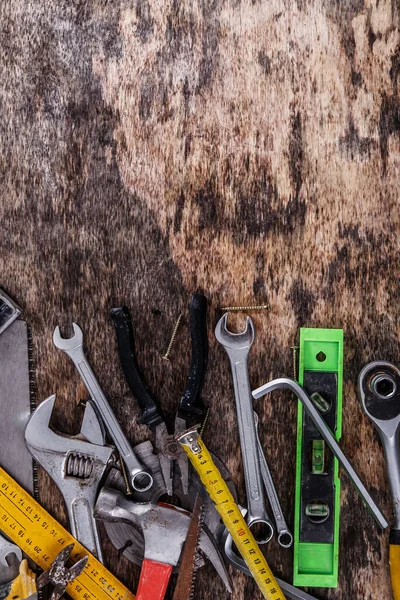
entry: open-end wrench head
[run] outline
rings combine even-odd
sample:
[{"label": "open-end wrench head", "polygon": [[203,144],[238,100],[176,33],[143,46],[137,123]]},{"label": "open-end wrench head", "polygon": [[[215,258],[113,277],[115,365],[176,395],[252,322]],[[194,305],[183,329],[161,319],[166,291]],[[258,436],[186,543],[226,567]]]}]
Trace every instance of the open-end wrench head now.
[{"label": "open-end wrench head", "polygon": [[67,338],[63,338],[61,335],[59,326],[56,326],[53,335],[53,342],[56,347],[64,351],[69,351],[74,349],[82,345],[83,341],[83,333],[80,327],[75,323],[73,323],[74,336]]},{"label": "open-end wrench head", "polygon": [[31,417],[25,430],[25,439],[28,449],[35,448],[45,449],[50,451],[63,450],[59,443],[59,435],[52,431],[49,427],[51,417],[56,399],[56,394],[53,394],[41,403],[35,410]]},{"label": "open-end wrench head", "polygon": [[15,555],[19,564],[23,558],[21,549],[12,542],[5,538],[0,533],[0,566],[7,568],[10,566],[6,559],[11,555]]},{"label": "open-end wrench head", "polygon": [[88,454],[107,462],[113,451],[112,447],[94,444],[75,437],[66,436],[55,432],[49,427],[50,420],[52,415],[56,399],[56,395],[54,394],[42,402],[36,409],[32,415],[25,430],[25,440],[29,451],[36,457],[38,451],[45,456],[49,456],[44,461],[53,463],[55,454],[62,456],[70,452],[75,452],[84,454]]},{"label": "open-end wrench head", "polygon": [[250,348],[254,341],[255,337],[255,328],[252,320],[248,315],[246,318],[246,325],[244,331],[237,333],[231,332],[227,327],[228,313],[225,313],[218,322],[215,329],[215,334],[217,341],[226,348],[239,349]]}]

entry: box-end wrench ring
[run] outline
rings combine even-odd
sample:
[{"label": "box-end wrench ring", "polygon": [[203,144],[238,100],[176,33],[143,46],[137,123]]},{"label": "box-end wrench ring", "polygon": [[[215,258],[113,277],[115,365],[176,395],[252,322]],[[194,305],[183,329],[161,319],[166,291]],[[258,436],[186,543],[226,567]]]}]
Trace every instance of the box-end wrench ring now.
[{"label": "box-end wrench ring", "polygon": [[393,506],[394,518],[389,537],[389,558],[394,600],[400,600],[400,370],[394,365],[385,361],[374,361],[365,366],[360,373],[358,383],[359,394],[362,406],[364,412],[374,425],[380,437],[384,451],[390,487],[393,499]]},{"label": "box-end wrench ring", "polygon": [[[224,553],[228,563],[236,569],[251,577],[252,575],[246,564],[242,558],[236,554],[233,548],[233,541],[226,529],[222,540]],[[276,580],[287,598],[294,600],[317,600],[315,597],[276,577]],[[247,512],[245,508],[239,506],[242,514],[245,518]]]},{"label": "box-end wrench ring", "polygon": [[274,483],[265,454],[261,442],[258,431],[258,427],[259,419],[257,413],[254,412],[256,427],[261,473],[265,489],[272,511],[275,522],[278,543],[285,548],[289,548],[293,543],[293,536],[289,529],[285,519]]},{"label": "box-end wrench ring", "polygon": [[363,411],[373,423],[380,437],[385,455],[389,481],[393,498],[394,520],[394,528],[400,532],[400,370],[390,363],[383,361],[377,361],[367,364],[359,374],[358,389]]},{"label": "box-end wrench ring", "polygon": [[85,356],[83,349],[83,332],[77,324],[73,322],[74,335],[70,338],[62,338],[59,327],[56,327],[53,334],[53,341],[55,346],[65,352],[71,359],[78,371],[89,393],[92,400],[96,406],[116,446],[127,469],[133,489],[139,492],[145,492],[152,486],[153,482],[152,476],[143,467],[137,458],[110,406]]},{"label": "box-end wrench ring", "polygon": [[227,329],[227,320],[228,316],[226,312],[217,324],[215,331],[216,340],[224,347],[229,359],[233,378],[239,433],[242,455],[248,506],[247,519],[248,528],[254,528],[256,524],[260,525],[261,532],[256,531],[255,538],[259,544],[267,543],[273,537],[274,529],[266,510],[264,493],[262,483],[251,390],[248,372],[248,356],[250,348],[254,340],[255,334],[253,323],[251,319],[247,317],[245,330],[238,334],[233,333]]}]

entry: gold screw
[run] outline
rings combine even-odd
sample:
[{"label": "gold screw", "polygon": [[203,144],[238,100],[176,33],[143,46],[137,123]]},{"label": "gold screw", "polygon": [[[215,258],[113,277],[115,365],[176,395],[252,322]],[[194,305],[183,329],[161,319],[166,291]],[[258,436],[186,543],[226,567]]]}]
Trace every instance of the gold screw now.
[{"label": "gold screw", "polygon": [[238,312],[253,311],[257,311],[269,309],[267,305],[254,305],[252,306],[234,306],[222,307],[221,310],[225,311],[229,311],[233,312],[234,311]]},{"label": "gold screw", "polygon": [[162,358],[165,360],[169,360],[169,356],[176,337],[182,318],[182,313],[180,313],[176,322],[170,341],[166,352]]},{"label": "gold screw", "polygon": [[126,493],[129,495],[131,492],[131,490],[127,474],[124,462],[121,456],[119,454],[118,458],[120,465],[122,473],[126,487]]},{"label": "gold screw", "polygon": [[298,354],[297,352],[299,348],[299,346],[295,346],[291,347],[291,348],[293,352],[293,377],[295,381],[297,381],[298,361]]},{"label": "gold screw", "polygon": [[210,407],[207,407],[207,409],[200,432],[200,436],[203,436],[204,431],[207,424],[208,419],[210,412]]}]

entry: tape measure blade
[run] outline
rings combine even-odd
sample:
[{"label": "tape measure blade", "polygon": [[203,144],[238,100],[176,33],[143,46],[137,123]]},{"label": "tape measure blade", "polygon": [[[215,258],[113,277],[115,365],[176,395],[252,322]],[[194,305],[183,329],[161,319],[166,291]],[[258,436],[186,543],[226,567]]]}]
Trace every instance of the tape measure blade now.
[{"label": "tape measure blade", "polygon": [[0,467],[0,529],[7,535],[40,567],[44,570],[48,569],[59,552],[67,545],[73,543],[74,547],[70,557],[75,561],[88,555],[89,559],[85,570],[72,582],[67,586],[67,591],[73,600],[134,600],[135,596],[91,554],[33,498]]},{"label": "tape measure blade", "polygon": [[182,441],[185,434],[180,438],[180,442],[199,476],[232,538],[253,576],[260,590],[267,600],[286,600],[284,595],[254,537],[250,531],[227,485],[198,433],[190,430],[186,433],[196,440],[195,445],[198,451],[192,451],[191,446]]}]

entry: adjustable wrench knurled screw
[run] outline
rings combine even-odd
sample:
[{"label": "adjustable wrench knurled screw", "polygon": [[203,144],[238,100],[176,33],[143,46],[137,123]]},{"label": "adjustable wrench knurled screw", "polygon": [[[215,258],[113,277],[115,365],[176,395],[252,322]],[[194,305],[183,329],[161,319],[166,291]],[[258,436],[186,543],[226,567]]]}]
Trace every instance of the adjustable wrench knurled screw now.
[{"label": "adjustable wrench knurled screw", "polygon": [[[31,417],[25,431],[25,438],[28,450],[55,482],[64,498],[67,507],[72,534],[93,554],[102,562],[102,550],[96,521],[93,515],[94,507],[100,483],[112,459],[114,452],[113,447],[92,443],[76,437],[70,437],[58,434],[48,428],[55,402],[57,396],[53,395],[39,405]],[[88,401],[85,411],[86,422],[91,421],[96,422],[96,413]]]},{"label": "adjustable wrench knurled screw", "polygon": [[147,491],[153,485],[153,480],[150,474],[143,467],[135,455],[131,446],[127,439],[106,398],[85,356],[83,349],[83,332],[77,324],[73,323],[74,334],[69,340],[62,337],[58,326],[54,329],[53,339],[54,345],[66,353],[72,361],[77,369],[89,393],[92,400],[96,406],[108,431],[115,444],[128,471],[132,487],[137,491]]},{"label": "adjustable wrench knurled screw", "polygon": [[240,440],[248,505],[247,522],[250,528],[258,524],[263,525],[262,539],[257,539],[260,535],[255,536],[259,544],[267,543],[273,537],[274,529],[266,510],[259,459],[259,454],[251,391],[248,372],[248,355],[255,336],[253,322],[249,316],[246,321],[246,328],[242,333],[234,334],[227,329],[227,321],[228,315],[226,312],[217,324],[215,331],[216,338],[224,348],[229,358],[231,366],[233,379]]}]

